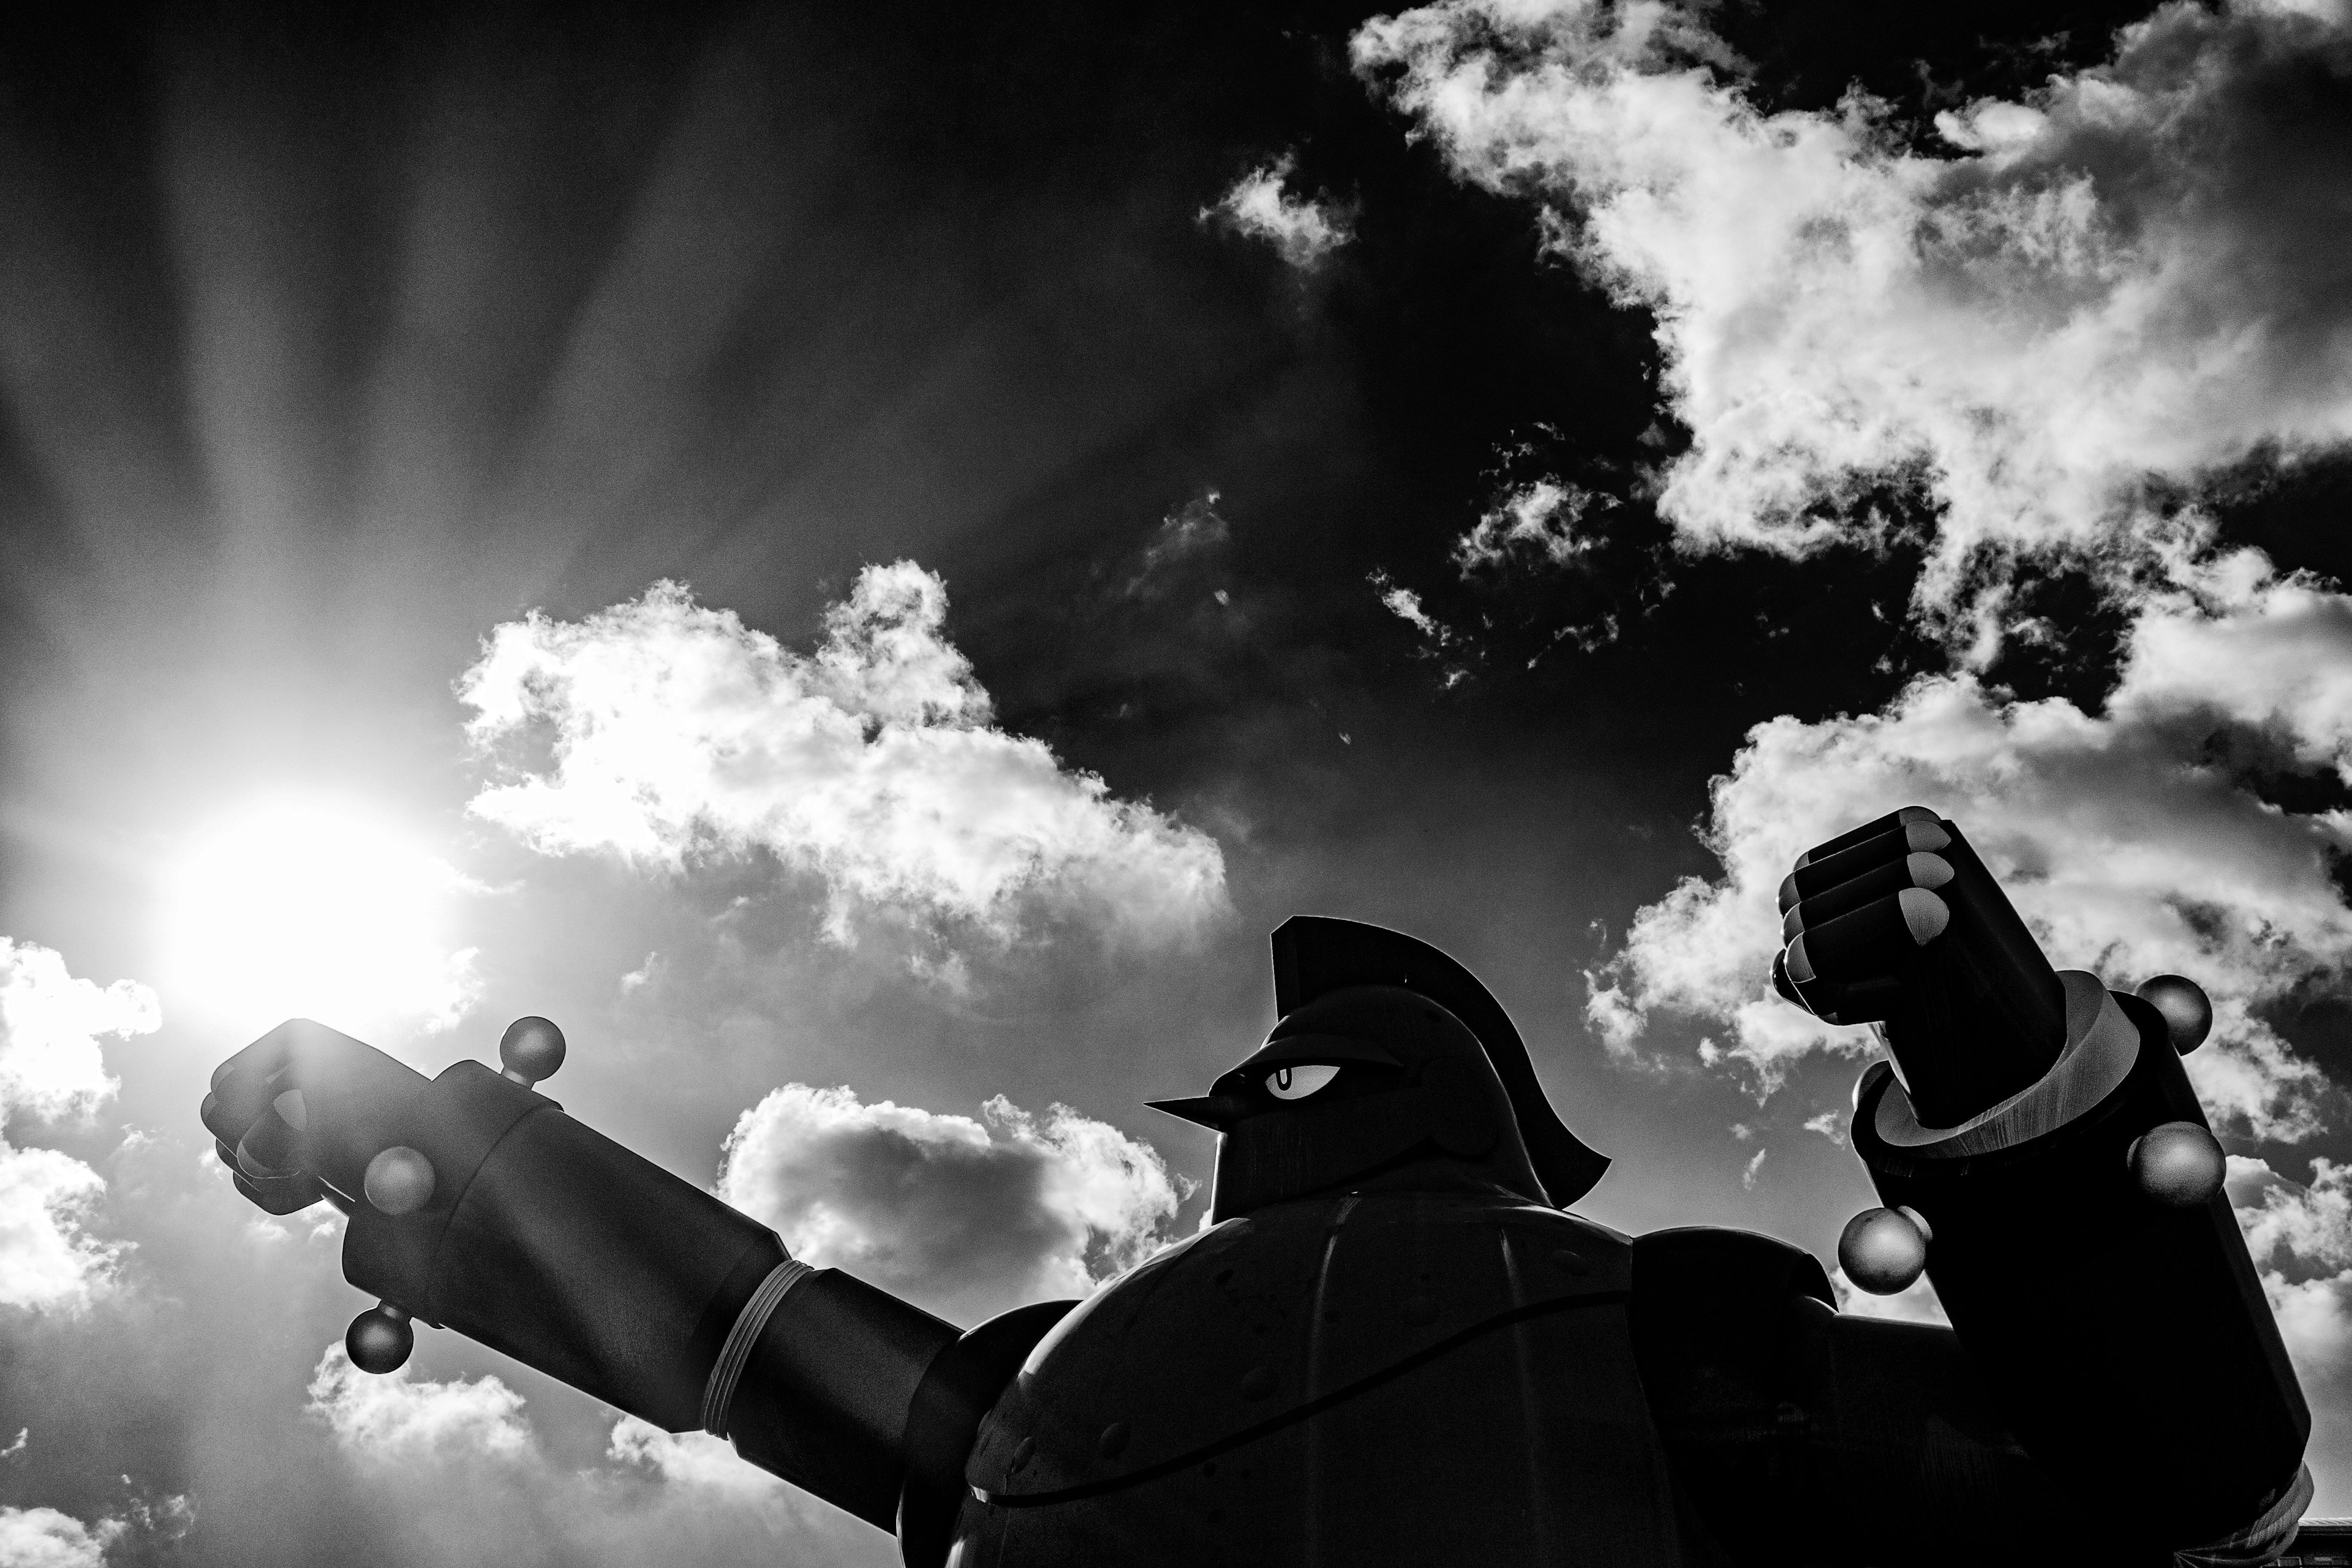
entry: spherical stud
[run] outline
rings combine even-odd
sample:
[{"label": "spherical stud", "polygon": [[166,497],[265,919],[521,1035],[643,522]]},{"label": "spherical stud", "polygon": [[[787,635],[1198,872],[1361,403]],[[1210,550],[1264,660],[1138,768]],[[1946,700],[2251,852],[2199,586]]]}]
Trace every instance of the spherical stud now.
[{"label": "spherical stud", "polygon": [[389,1373],[404,1364],[414,1348],[414,1331],[405,1312],[388,1303],[381,1303],[353,1318],[345,1336],[345,1347],[352,1363],[362,1371],[378,1375]]},{"label": "spherical stud", "polygon": [[1876,1295],[1894,1295],[1916,1282],[1924,1270],[1927,1251],[1927,1237],[1921,1225],[1915,1223],[1906,1209],[1873,1208],[1856,1215],[1845,1226],[1838,1245],[1838,1261],[1849,1282],[1861,1290]]},{"label": "spherical stud", "polygon": [[2169,1037],[2177,1053],[2184,1057],[2197,1048],[2209,1036],[2213,1020],[2213,1010],[2206,993],[2192,981],[2179,975],[2167,973],[2149,978],[2137,987],[2135,994],[2155,1005],[2165,1019]]},{"label": "spherical stud", "polygon": [[564,1037],[556,1025],[547,1018],[534,1016],[519,1018],[509,1025],[499,1041],[499,1056],[506,1077],[528,1087],[552,1076],[563,1063],[566,1048]]},{"label": "spherical stud", "polygon": [[2195,1122],[2182,1121],[2158,1124],[2133,1142],[2126,1156],[2134,1184],[2147,1198],[2171,1207],[2191,1207],[2202,1205],[2220,1190],[2227,1172],[2226,1155],[2210,1131]]},{"label": "spherical stud", "polygon": [[388,1215],[404,1215],[421,1207],[431,1198],[437,1176],[427,1156],[412,1148],[396,1145],[382,1150],[370,1162],[363,1174],[363,1194],[375,1208]]}]

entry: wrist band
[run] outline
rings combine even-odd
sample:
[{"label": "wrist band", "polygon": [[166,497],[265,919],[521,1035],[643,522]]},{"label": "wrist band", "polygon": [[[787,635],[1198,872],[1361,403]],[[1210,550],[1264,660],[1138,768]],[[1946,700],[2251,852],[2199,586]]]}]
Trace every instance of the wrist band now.
[{"label": "wrist band", "polygon": [[707,1381],[700,1411],[700,1427],[719,1436],[727,1436],[725,1419],[742,1373],[761,1333],[787,1292],[801,1279],[816,1271],[807,1264],[788,1258],[767,1275],[744,1305],[729,1333]]},{"label": "wrist band", "polygon": [[2101,982],[2085,972],[2060,971],[2066,1006],[2066,1043],[2058,1059],[2039,1081],[1953,1129],[1922,1127],[1900,1082],[1891,1085],[1880,1100],[1873,1129],[1881,1142],[1904,1152],[1938,1158],[1974,1155],[2018,1144],[2059,1128],[2094,1108],[2126,1079],[2138,1058],[2139,1034]]}]

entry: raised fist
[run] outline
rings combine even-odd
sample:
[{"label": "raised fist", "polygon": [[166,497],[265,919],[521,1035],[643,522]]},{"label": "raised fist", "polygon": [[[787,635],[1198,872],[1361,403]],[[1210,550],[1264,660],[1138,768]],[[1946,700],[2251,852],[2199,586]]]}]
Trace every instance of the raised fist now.
[{"label": "raised fist", "polygon": [[1927,1126],[1954,1126],[2039,1080],[2061,1053],[2065,1037],[2063,992],[2059,979],[2024,923],[1954,824],[1915,805],[1855,828],[1802,854],[1780,890],[1784,947],[1772,964],[1773,984],[1781,996],[1832,1024],[1881,1023],[1919,1120]]},{"label": "raised fist", "polygon": [[370,1046],[307,1019],[286,1022],[220,1065],[200,1110],[205,1124],[215,1136],[218,1157],[232,1170],[238,1192],[272,1215],[283,1215],[328,1198],[348,1212],[360,1198],[370,1160],[387,1146],[406,1142],[402,1132],[429,1079]]}]

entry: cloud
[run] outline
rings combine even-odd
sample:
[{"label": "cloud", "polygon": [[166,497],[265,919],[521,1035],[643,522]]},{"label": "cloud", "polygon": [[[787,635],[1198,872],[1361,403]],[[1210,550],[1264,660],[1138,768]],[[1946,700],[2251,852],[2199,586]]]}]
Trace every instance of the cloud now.
[{"label": "cloud", "polygon": [[1167,514],[1143,551],[1136,574],[1129,582],[1124,592],[1130,598],[1151,595],[1161,589],[1170,572],[1180,565],[1212,555],[1231,540],[1230,525],[1217,509],[1222,494],[1213,487]]},{"label": "cloud", "polygon": [[123,1037],[152,1032],[161,1025],[160,1010],[153,991],[135,981],[119,980],[105,987],[68,974],[63,955],[48,948],[0,936],[0,1116],[21,1111],[46,1118],[89,1114],[119,1089],[119,1081],[105,1070],[99,1036]]},{"label": "cloud", "polygon": [[2147,542],[2147,480],[2181,479],[2263,453],[2294,459],[2352,438],[2352,307],[2342,215],[2352,176],[2352,126],[2342,89],[2352,69],[2352,10],[2337,0],[2239,0],[2210,7],[2177,0],[2120,33],[2111,62],[2049,82],[2022,101],[1982,100],[1937,118],[1947,153],[1913,150],[1892,132],[1886,107],[1856,94],[1831,111],[1762,112],[1748,100],[1741,64],[1689,6],[1579,0],[1454,0],[1369,21],[1353,37],[1353,58],[1468,182],[1538,205],[1548,248],[1655,321],[1665,395],[1693,442],[1666,469],[1658,506],[1689,547],[1756,546],[1798,554],[1883,529],[1862,493],[1873,478],[1906,475],[1926,484],[1944,513],[1921,600],[1948,608],[1972,553],[2132,548]]},{"label": "cloud", "polygon": [[124,1244],[95,1240],[82,1228],[89,1212],[105,1192],[105,1181],[87,1164],[56,1150],[16,1147],[0,1139],[0,1306],[70,1313],[81,1311],[110,1288]]},{"label": "cloud", "polygon": [[1771,996],[1766,972],[1779,939],[1776,889],[1798,851],[1904,804],[1926,804],[1961,825],[2059,966],[2090,969],[2124,986],[2155,973],[2181,972],[2203,983],[2217,1004],[2215,1037],[2187,1062],[2207,1106],[2262,1137],[2293,1139],[2315,1131],[2319,1069],[2294,1057],[2255,1011],[2304,985],[2337,984],[2352,953],[2352,921],[2334,873],[2352,847],[2352,813],[2283,809],[2257,793],[2263,776],[2301,771],[2352,774],[2352,600],[2245,552],[2184,572],[2183,584],[2149,597],[2129,632],[2122,670],[2100,713],[2059,698],[2021,702],[1966,672],[1917,679],[1884,712],[1808,723],[1785,716],[1753,728],[1728,773],[1715,780],[1706,840],[1724,863],[1721,879],[1689,879],[1634,917],[1622,952],[1590,979],[1589,1022],[1612,1048],[1629,1053],[1656,1009],[1729,1023],[1734,1043],[1701,1050],[1773,1088],[1792,1062],[1817,1049],[1861,1056],[1874,1048],[1864,1030],[1830,1028]]},{"label": "cloud", "polygon": [[1286,188],[1296,164],[1296,154],[1287,153],[1242,176],[1214,205],[1200,209],[1198,221],[1222,223],[1244,236],[1271,243],[1287,264],[1308,272],[1353,238],[1351,214],[1330,202],[1292,195]]},{"label": "cloud", "polygon": [[2304,1187],[2276,1174],[2262,1160],[2231,1157],[2228,1186],[2238,1219],[2291,1355],[2305,1377],[2315,1378],[2341,1370],[2352,1347],[2352,1169],[2320,1157],[2311,1161],[2312,1182]]},{"label": "cloud", "polygon": [[794,1255],[820,1267],[843,1267],[876,1285],[972,1320],[1029,1301],[1087,1295],[1104,1279],[1161,1246],[1187,1188],[1151,1147],[1059,1104],[1036,1118],[999,1097],[985,1102],[979,1120],[881,1102],[864,1105],[851,1090],[792,1084],[773,1091],[740,1118],[727,1141],[716,1190],[725,1200],[776,1228]]},{"label": "cloud", "polygon": [[780,1498],[788,1486],[780,1479],[744,1461],[727,1440],[701,1431],[672,1434],[635,1416],[625,1416],[611,1429],[606,1456],[620,1464],[641,1467],[671,1485],[704,1490],[728,1500],[758,1502]]},{"label": "cloud", "polygon": [[1384,571],[1374,570],[1369,579],[1378,593],[1383,606],[1438,647],[1443,647],[1454,640],[1450,629],[1427,614],[1416,591],[1393,584]]},{"label": "cloud", "polygon": [[661,954],[656,951],[649,951],[639,967],[622,975],[618,984],[619,992],[624,995],[633,994],[652,982],[662,966]]},{"label": "cloud", "polygon": [[570,1564],[786,1560],[811,1563],[880,1563],[887,1553],[887,1539],[741,1460],[724,1441],[701,1433],[668,1434],[634,1417],[621,1416],[609,1428],[603,1463],[569,1462],[535,1439],[519,1395],[494,1376],[436,1381],[412,1378],[405,1369],[380,1378],[356,1372],[337,1344],[321,1360],[310,1387],[310,1411],[332,1430],[351,1474],[314,1478],[319,1488],[341,1479],[382,1537],[381,1554],[402,1563],[464,1564],[489,1560]]},{"label": "cloud", "polygon": [[848,942],[858,911],[965,928],[1009,942],[1036,911],[1087,921],[1139,941],[1188,937],[1227,910],[1223,860],[1215,840],[1144,805],[1116,800],[1099,776],[1062,767],[1045,743],[992,727],[992,704],[965,658],[943,635],[947,594],[939,577],[907,561],[863,570],[848,600],[828,610],[824,644],[804,657],[665,581],[640,598],[567,624],[538,614],[497,628],[458,686],[473,741],[486,748],[538,740],[551,748],[545,772],[518,766],[470,806],[544,854],[608,851],[634,862],[677,869],[700,858],[769,851],[790,867],[821,876],[828,890],[828,933]]},{"label": "cloud", "polygon": [[521,1414],[523,1399],[494,1376],[438,1382],[414,1379],[407,1366],[378,1376],[358,1371],[339,1341],[327,1348],[310,1384],[308,1412],[323,1420],[345,1450],[371,1460],[410,1462],[425,1459],[516,1459],[533,1450],[531,1433]]},{"label": "cloud", "polygon": [[101,1568],[107,1549],[127,1528],[121,1521],[106,1520],[94,1528],[54,1509],[0,1507],[0,1563],[11,1568]]},{"label": "cloud", "polygon": [[1549,477],[1512,487],[1455,542],[1452,556],[1465,577],[1520,559],[1539,558],[1556,566],[1569,564],[1592,547],[1594,540],[1579,527],[1596,503],[1607,507],[1609,499]]},{"label": "cloud", "polygon": [[[0,936],[0,1122],[19,1114],[49,1119],[89,1115],[120,1088],[106,1068],[98,1037],[150,1033],[161,1025],[155,994],[136,981],[119,980],[105,987],[70,974],[60,952]],[[92,1238],[83,1226],[107,1186],[98,1173],[80,1161],[52,1149],[16,1146],[0,1137],[0,1306],[70,1313],[84,1310],[111,1286],[123,1245]]]},{"label": "cloud", "polygon": [[1741,1178],[1743,1189],[1751,1190],[1755,1187],[1759,1172],[1769,1154],[1769,1149],[1759,1148],[1745,1165]]}]

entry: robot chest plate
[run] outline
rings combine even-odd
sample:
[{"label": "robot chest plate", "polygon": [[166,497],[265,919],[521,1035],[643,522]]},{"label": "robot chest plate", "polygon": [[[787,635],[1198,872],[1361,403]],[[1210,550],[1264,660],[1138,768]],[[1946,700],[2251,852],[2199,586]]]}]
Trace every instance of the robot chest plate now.
[{"label": "robot chest plate", "polygon": [[1436,1367],[1461,1348],[1540,1318],[1623,1300],[1630,1284],[1630,1250],[1622,1238],[1598,1226],[1499,1194],[1391,1193],[1286,1203],[1225,1223],[1178,1244],[1109,1284],[1074,1311],[1037,1347],[982,1430],[965,1475],[978,1500],[1020,1508],[1107,1495],[1205,1462]]}]

